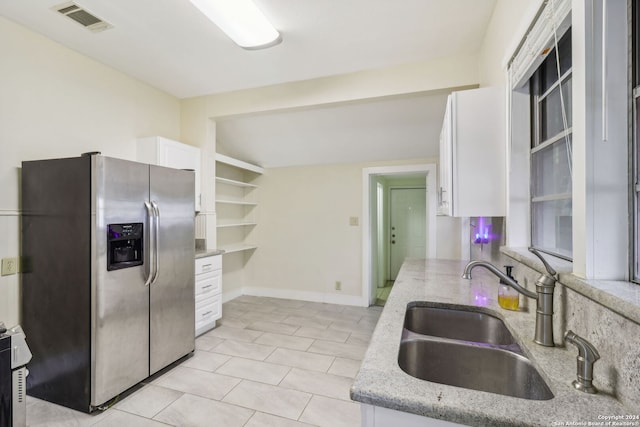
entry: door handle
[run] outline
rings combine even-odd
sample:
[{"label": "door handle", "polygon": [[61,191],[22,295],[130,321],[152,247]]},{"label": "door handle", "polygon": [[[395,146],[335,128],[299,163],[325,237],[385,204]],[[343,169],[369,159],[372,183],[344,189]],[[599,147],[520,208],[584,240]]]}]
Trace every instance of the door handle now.
[{"label": "door handle", "polygon": [[160,267],[159,258],[159,230],[160,212],[159,207],[156,201],[151,201],[151,205],[153,209],[155,217],[155,226],[154,247],[155,245],[153,253],[155,260],[155,272],[151,284],[153,284],[156,282],[159,272]]},{"label": "door handle", "polygon": [[148,234],[149,238],[149,271],[148,276],[145,282],[145,287],[149,286],[153,280],[155,272],[155,261],[153,256],[154,248],[154,237],[153,226],[155,215],[154,209],[150,203],[145,201],[144,203],[147,213],[147,218],[149,226]]}]

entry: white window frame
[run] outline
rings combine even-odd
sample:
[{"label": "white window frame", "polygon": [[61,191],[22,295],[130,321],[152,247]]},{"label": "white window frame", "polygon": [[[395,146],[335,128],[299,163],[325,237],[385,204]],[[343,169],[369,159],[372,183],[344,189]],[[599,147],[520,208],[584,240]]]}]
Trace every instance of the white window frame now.
[{"label": "white window frame", "polygon": [[[569,67],[541,96],[531,97],[531,102],[535,105],[533,109],[532,132],[530,149],[531,167],[533,167],[535,154],[558,144],[566,145],[568,143],[567,138],[572,138],[572,129],[570,126],[559,133],[551,136],[547,135],[547,139],[541,141],[540,131],[540,127],[542,120],[540,109],[542,100],[548,97],[557,87],[561,92],[563,84],[565,86],[567,81],[572,78],[572,67]],[[557,244],[554,248],[547,247],[543,247],[533,241],[535,220],[534,216],[535,208],[534,210],[535,203],[548,201],[563,200],[572,200],[572,191],[566,193],[537,196],[533,193],[530,200],[531,230],[531,234],[532,246],[540,251],[571,261],[572,259],[572,253],[561,254]],[[553,55],[559,58],[564,55],[558,51],[559,47],[555,45],[570,31],[570,27],[564,34],[557,34],[554,38],[554,46],[548,55]],[[548,238],[553,239],[557,236],[557,228],[553,228],[545,231]],[[530,176],[532,193],[536,184],[535,179],[540,180],[541,177],[535,177],[532,172]],[[562,100],[565,104],[563,108],[570,111],[570,104],[572,97]],[[538,73],[539,68],[534,71],[534,76]],[[572,165],[566,165],[570,172],[571,166]],[[572,160],[571,156],[567,155],[570,162]],[[571,151],[571,147],[567,148],[569,154]],[[558,63],[558,70],[560,66]]]},{"label": "white window frame", "polygon": [[530,119],[528,92],[523,86],[545,57],[539,54],[547,47],[551,47],[554,39],[553,29],[562,34],[565,27],[572,27],[573,117],[573,273],[579,277],[590,279],[629,280],[629,198],[628,163],[629,149],[628,46],[628,27],[619,23],[627,21],[627,2],[618,0],[611,1],[593,0],[549,0],[524,40],[510,65],[508,168],[509,174],[507,230],[507,247],[527,247],[530,243],[529,163]]}]

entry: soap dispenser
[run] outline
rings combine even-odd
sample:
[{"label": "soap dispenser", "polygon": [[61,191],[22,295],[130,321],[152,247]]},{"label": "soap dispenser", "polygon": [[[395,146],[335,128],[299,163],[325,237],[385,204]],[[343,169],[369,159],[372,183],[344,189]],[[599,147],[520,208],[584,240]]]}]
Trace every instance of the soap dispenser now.
[{"label": "soap dispenser", "polygon": [[[502,280],[500,280],[500,285],[498,295],[498,302],[500,306],[505,309],[512,310],[518,310],[519,306],[519,293],[514,289]],[[506,275],[515,281],[512,275],[513,266],[505,266],[506,270]]]}]

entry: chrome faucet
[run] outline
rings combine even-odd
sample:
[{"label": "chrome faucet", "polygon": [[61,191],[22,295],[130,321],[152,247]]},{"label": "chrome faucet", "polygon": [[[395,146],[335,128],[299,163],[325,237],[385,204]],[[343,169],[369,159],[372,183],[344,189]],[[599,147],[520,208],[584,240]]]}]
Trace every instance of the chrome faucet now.
[{"label": "chrome faucet", "polygon": [[592,385],[593,377],[593,365],[600,357],[599,353],[591,343],[576,334],[569,329],[564,335],[565,341],[575,345],[578,348],[579,352],[577,359],[577,379],[572,382],[573,386],[577,389],[584,392],[593,394],[597,393],[597,389]]},{"label": "chrome faucet", "polygon": [[517,291],[522,294],[537,301],[536,316],[536,325],[535,329],[534,342],[544,346],[554,347],[553,328],[553,296],[556,280],[555,276],[557,273],[544,259],[536,249],[532,248],[528,249],[541,260],[547,272],[542,274],[536,281],[536,293],[528,290],[521,286],[512,278],[508,276],[490,263],[485,261],[471,261],[465,267],[462,277],[466,279],[471,279],[471,270],[477,266],[484,267],[496,275],[505,283],[512,287]]}]

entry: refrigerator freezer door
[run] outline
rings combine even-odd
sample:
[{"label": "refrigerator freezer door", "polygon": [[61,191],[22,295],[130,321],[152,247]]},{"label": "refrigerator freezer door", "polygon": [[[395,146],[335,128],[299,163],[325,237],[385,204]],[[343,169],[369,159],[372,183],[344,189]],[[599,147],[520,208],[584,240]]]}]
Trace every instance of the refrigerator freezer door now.
[{"label": "refrigerator freezer door", "polygon": [[150,201],[158,207],[158,233],[155,237],[158,249],[157,268],[157,276],[150,286],[150,375],[155,373],[195,349],[195,337],[194,260],[195,256],[194,233],[194,200],[193,196],[195,182],[194,173],[180,170],[150,165]]},{"label": "refrigerator freezer door", "polygon": [[94,254],[92,269],[92,377],[91,406],[101,405],[149,376],[149,288],[145,286],[148,268],[148,247],[144,247],[143,265],[107,271],[107,236],[109,224],[143,223],[143,239],[147,246],[149,227],[145,206],[149,193],[149,165],[99,156],[93,156],[92,180],[93,194],[92,219],[94,223],[92,241]]}]

